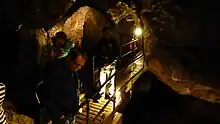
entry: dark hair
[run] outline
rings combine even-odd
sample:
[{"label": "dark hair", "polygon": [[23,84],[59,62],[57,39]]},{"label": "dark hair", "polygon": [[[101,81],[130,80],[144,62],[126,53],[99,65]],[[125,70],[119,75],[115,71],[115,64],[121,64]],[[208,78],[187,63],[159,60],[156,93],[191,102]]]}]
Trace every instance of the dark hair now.
[{"label": "dark hair", "polygon": [[85,51],[77,46],[73,47],[70,51],[68,55],[71,59],[72,61],[76,61],[74,60],[78,57],[76,56],[82,56],[86,59],[87,59],[87,55]]},{"label": "dark hair", "polygon": [[66,40],[67,38],[67,36],[64,32],[60,31],[62,32],[57,32],[56,34],[56,38],[58,38]]}]

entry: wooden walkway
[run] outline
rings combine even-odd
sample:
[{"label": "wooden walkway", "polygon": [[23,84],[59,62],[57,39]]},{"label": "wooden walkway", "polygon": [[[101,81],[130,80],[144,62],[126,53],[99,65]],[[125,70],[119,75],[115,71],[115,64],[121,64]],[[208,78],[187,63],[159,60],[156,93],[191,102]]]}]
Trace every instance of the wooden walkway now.
[{"label": "wooden walkway", "polygon": [[[99,115],[101,116],[98,116],[96,120],[93,119],[95,119],[97,115],[100,111],[105,105],[105,104],[109,101],[103,98],[102,97],[99,101],[99,103],[94,103],[96,102],[91,101],[89,105],[90,106],[89,110],[90,108],[89,115],[89,124],[101,124],[110,113],[112,112],[113,108],[113,103],[112,101],[108,103],[108,104],[104,109],[104,111]],[[84,106],[83,109],[83,111],[77,115],[76,120],[76,124],[86,124],[86,110],[87,112],[86,108],[88,107]]]},{"label": "wooden walkway", "polygon": [[[120,72],[116,73],[116,92],[119,92],[124,87],[126,87],[126,91],[130,89],[132,85],[140,75],[141,74],[135,75],[143,69],[144,59],[142,56],[141,58],[137,60],[126,68],[126,69]],[[99,103],[94,103],[96,102],[91,101],[89,105],[90,106],[89,117],[89,124],[101,124],[105,123],[105,121],[113,111],[113,102],[105,99],[103,98],[102,97],[99,101]],[[77,113],[79,114],[76,116],[76,123],[79,124],[86,124],[86,110],[87,112],[86,105],[83,108],[81,113]],[[131,77],[135,77],[132,80],[131,79],[130,81]],[[94,119],[97,117],[97,118],[95,121]],[[104,109],[104,111],[100,111]],[[117,107],[117,106],[118,105],[114,106]],[[128,82],[127,84],[125,83]],[[121,102],[120,100],[119,102]],[[107,103],[108,102],[110,103]],[[105,106],[106,105],[108,106]]]}]

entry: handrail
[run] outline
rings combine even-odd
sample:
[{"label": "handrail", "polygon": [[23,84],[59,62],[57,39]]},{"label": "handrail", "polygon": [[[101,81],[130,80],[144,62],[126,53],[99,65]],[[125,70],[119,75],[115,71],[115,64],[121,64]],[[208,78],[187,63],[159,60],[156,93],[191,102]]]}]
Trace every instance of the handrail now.
[{"label": "handrail", "polygon": [[[108,78],[98,89],[97,92],[91,97],[94,98],[100,91],[108,82],[109,81],[113,78],[112,77],[116,75],[116,72]],[[77,107],[77,111],[81,108],[88,103],[89,103],[90,99],[87,99]],[[141,53],[139,53],[143,55],[140,55],[138,57],[138,54],[134,60],[132,60],[132,62],[128,64],[130,64],[135,61],[139,59],[144,55]],[[68,119],[70,117],[72,117],[72,115],[70,115],[65,118]],[[122,70],[121,68],[119,72],[123,71],[124,67]],[[70,122],[74,121],[74,117],[72,121],[71,119]],[[133,77],[132,75],[132,80],[136,75]],[[125,85],[122,86],[124,87],[127,83],[127,81]],[[114,97],[114,96],[115,95],[111,96]],[[130,78],[129,81],[131,80]],[[112,99],[111,97],[110,99]]]},{"label": "handrail", "polygon": [[[119,90],[119,92],[122,88],[123,90],[125,86],[134,78],[142,71],[143,71],[144,67],[143,65],[142,68],[134,75],[124,84],[126,85],[121,86]],[[117,110],[114,111],[113,109],[113,112],[116,112]],[[130,88],[128,92],[131,90]],[[110,113],[113,114],[115,113]],[[108,118],[107,117],[107,119],[108,119]]]},{"label": "handrail", "polygon": [[[127,83],[131,81],[136,75],[144,69],[144,64],[141,69],[139,70],[141,71],[139,71],[134,75],[122,86],[121,87],[119,90],[119,92],[122,88],[123,90],[123,87],[127,85]],[[139,57],[137,58],[139,59],[144,56],[142,55]],[[136,60],[137,60],[137,59],[136,58]]]},{"label": "handrail", "polygon": [[[87,104],[87,108],[86,123],[88,124],[89,120],[89,112],[90,108],[89,107],[89,103],[91,98],[87,98],[86,100],[77,107],[77,113],[81,107],[82,109],[82,107]],[[101,90],[113,77],[114,76],[116,75],[116,72],[113,74],[107,79],[106,80],[98,89],[95,94],[93,94],[92,98],[94,98]],[[143,50],[140,54],[133,56],[133,58],[130,63],[123,68],[118,71],[119,72],[123,71],[126,67],[135,61],[139,59],[144,56],[143,53],[144,55]],[[96,120],[103,111],[105,108],[109,103],[112,99],[113,98],[115,97],[115,91],[113,95],[111,98],[110,98],[98,113],[93,120]],[[122,87],[126,86],[137,74],[143,70],[144,66],[143,64],[143,66],[140,71],[139,71],[128,80]],[[121,61],[125,54],[122,57],[121,53],[121,49],[125,44],[121,45],[121,39],[120,41],[120,55],[117,60],[117,64],[120,60],[121,63]],[[72,123],[74,120],[75,119],[70,117],[72,117],[72,114],[71,114],[64,119],[67,119],[72,118],[68,121]],[[136,49],[133,49],[127,53],[127,55],[134,52],[138,48],[134,48]],[[126,45],[137,41],[139,40],[136,40],[132,41],[128,43],[127,42]],[[114,105],[115,103],[115,98],[114,100]],[[99,78],[97,81],[100,80]],[[143,45],[143,44],[142,42],[142,47]],[[116,92],[116,87],[115,90]],[[143,40],[141,41],[143,42]],[[135,60],[134,58],[135,56]],[[116,86],[115,84],[114,86]],[[121,91],[121,88],[120,89]]]},{"label": "handrail", "polygon": [[[133,40],[127,43],[123,44],[121,43],[121,40],[120,40],[120,48],[119,48],[119,51],[120,51],[120,56],[119,57],[120,57],[120,60],[126,56],[134,52],[134,51],[138,50],[138,48],[135,48],[136,49],[132,48],[132,50],[128,51],[127,53],[124,53],[123,55],[121,55],[122,54],[122,49],[123,47],[132,43],[132,45],[134,45],[134,43],[137,43],[137,41],[139,41],[139,39],[132,39]],[[119,64],[121,65],[122,64],[121,61],[120,62]],[[121,36],[120,36],[120,39],[121,39]],[[144,44],[142,43],[142,44]],[[143,42],[143,41],[142,41]]]},{"label": "handrail", "polygon": [[[93,121],[97,119],[102,112],[103,112],[105,108],[109,103],[112,99],[113,97],[114,99],[114,94],[106,103],[95,117],[93,120]],[[121,88],[119,90],[119,91],[125,87],[123,86],[125,86],[135,77],[144,69],[144,64],[141,69],[127,81],[126,82],[122,87],[121,85]],[[137,58],[140,59],[142,56],[143,58],[143,55]]]},{"label": "handrail", "polygon": [[105,104],[102,108],[97,114],[93,120],[94,122],[104,110],[110,102],[114,96],[114,94]]},{"label": "handrail", "polygon": [[134,57],[136,59],[131,60],[127,65],[126,63],[126,66],[119,70],[121,71],[118,72],[124,71],[122,70],[126,69],[126,67],[138,59],[140,58],[136,58],[141,56],[139,55],[143,54],[141,52]]},{"label": "handrail", "polygon": [[[116,75],[116,72],[108,78],[98,89],[97,92],[91,97],[94,98],[101,90],[108,82],[109,81],[113,78],[112,77]],[[86,103],[87,103],[91,100],[89,99],[87,99],[87,100],[80,104],[76,110],[77,110],[77,113],[81,107],[82,108]],[[67,120],[69,117],[72,117],[72,114],[66,117]],[[73,120],[70,120],[71,123]]]},{"label": "handrail", "polygon": [[123,58],[128,55],[132,53],[133,51],[132,50],[128,52],[122,55],[121,54],[121,58]]},{"label": "handrail", "polygon": [[123,47],[130,44],[138,41],[138,39],[134,39],[136,40],[133,40],[129,42],[122,45],[120,46]]},{"label": "handrail", "polygon": [[128,52],[122,55],[121,58],[123,58],[133,52],[137,50],[137,48],[135,48],[135,49]]}]

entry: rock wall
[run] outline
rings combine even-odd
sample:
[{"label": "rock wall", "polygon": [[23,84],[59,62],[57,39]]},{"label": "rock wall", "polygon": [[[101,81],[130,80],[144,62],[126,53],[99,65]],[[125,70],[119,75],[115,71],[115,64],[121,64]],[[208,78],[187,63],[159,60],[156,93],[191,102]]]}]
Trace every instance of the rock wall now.
[{"label": "rock wall", "polygon": [[[83,7],[82,7],[69,18],[66,21],[64,25],[64,31],[68,36],[70,38],[76,43],[80,45],[81,47],[83,38],[88,39],[83,41],[84,42],[98,41],[100,38],[101,31],[104,26],[107,22],[104,16],[100,13],[94,9],[87,6]],[[86,45],[88,43],[82,43]]]},{"label": "rock wall", "polygon": [[99,12],[94,9],[87,6],[79,8],[75,13],[73,13],[71,17],[66,20],[62,20],[56,24],[47,31],[46,32],[43,28],[35,30],[36,39],[38,40],[38,52],[37,50],[38,56],[38,63],[45,63],[43,62],[47,60],[47,55],[43,53],[47,52],[45,49],[47,43],[51,38],[55,36],[56,33],[60,31],[64,31],[70,39],[81,47],[85,48],[86,49],[93,49],[94,47],[95,42],[99,41],[102,35],[101,31],[103,28],[107,23],[107,21],[103,15]]},{"label": "rock wall", "polygon": [[216,34],[219,25],[217,21],[218,13],[217,7],[212,5],[212,9],[206,9],[196,4],[183,4],[171,3],[163,6],[163,8],[169,8],[165,10],[170,16],[161,15],[160,13],[153,13],[145,15],[146,16],[155,36],[157,36],[156,47],[151,48],[155,42],[149,41],[146,44],[147,49],[150,54],[148,57],[148,65],[149,69],[153,72],[165,83],[176,91],[182,94],[192,95],[197,97],[211,102],[215,102],[219,103],[220,101],[219,68],[220,70],[219,61],[217,57],[219,54],[219,35]]},{"label": "rock wall", "polygon": [[181,94],[186,95],[190,95],[206,100],[210,102],[214,102],[220,103],[219,101],[220,91],[218,88],[214,88],[207,85],[202,84],[199,80],[191,78],[190,75],[184,68],[180,63],[180,62],[171,56],[170,55],[166,50],[161,48],[157,48],[155,52],[148,58],[148,66],[149,70],[156,74],[159,78],[162,81],[173,89]]},{"label": "rock wall", "polygon": [[60,31],[64,31],[70,39],[74,40],[72,41],[78,44],[83,44],[81,43],[83,39],[81,38],[85,38],[88,40],[93,41],[97,41],[100,39],[101,35],[101,31],[103,28],[107,23],[107,21],[103,15],[99,12],[94,9],[87,6],[85,6],[80,8],[75,12],[66,20],[62,20],[58,23],[56,24],[48,30],[49,37],[53,37],[56,33]]}]

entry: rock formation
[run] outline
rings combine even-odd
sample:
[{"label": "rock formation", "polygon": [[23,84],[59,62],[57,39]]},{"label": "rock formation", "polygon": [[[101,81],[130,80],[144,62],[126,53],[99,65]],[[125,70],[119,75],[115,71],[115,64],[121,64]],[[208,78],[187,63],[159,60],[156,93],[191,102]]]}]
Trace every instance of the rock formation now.
[{"label": "rock formation", "polygon": [[212,5],[212,9],[204,8],[192,2],[187,4],[173,2],[164,5],[158,9],[164,8],[161,12],[145,13],[149,24],[153,30],[154,34],[158,39],[157,39],[155,47],[151,47],[153,43],[152,42],[148,43],[148,51],[150,51],[150,56],[148,56],[148,65],[149,69],[153,72],[165,83],[176,91],[182,94],[192,95],[199,98],[204,99],[211,102],[220,102],[220,87],[218,75],[219,75],[219,61],[217,57],[219,53],[219,48],[218,36],[215,32],[219,26],[215,17],[217,17],[217,8],[213,3],[209,4]]}]

